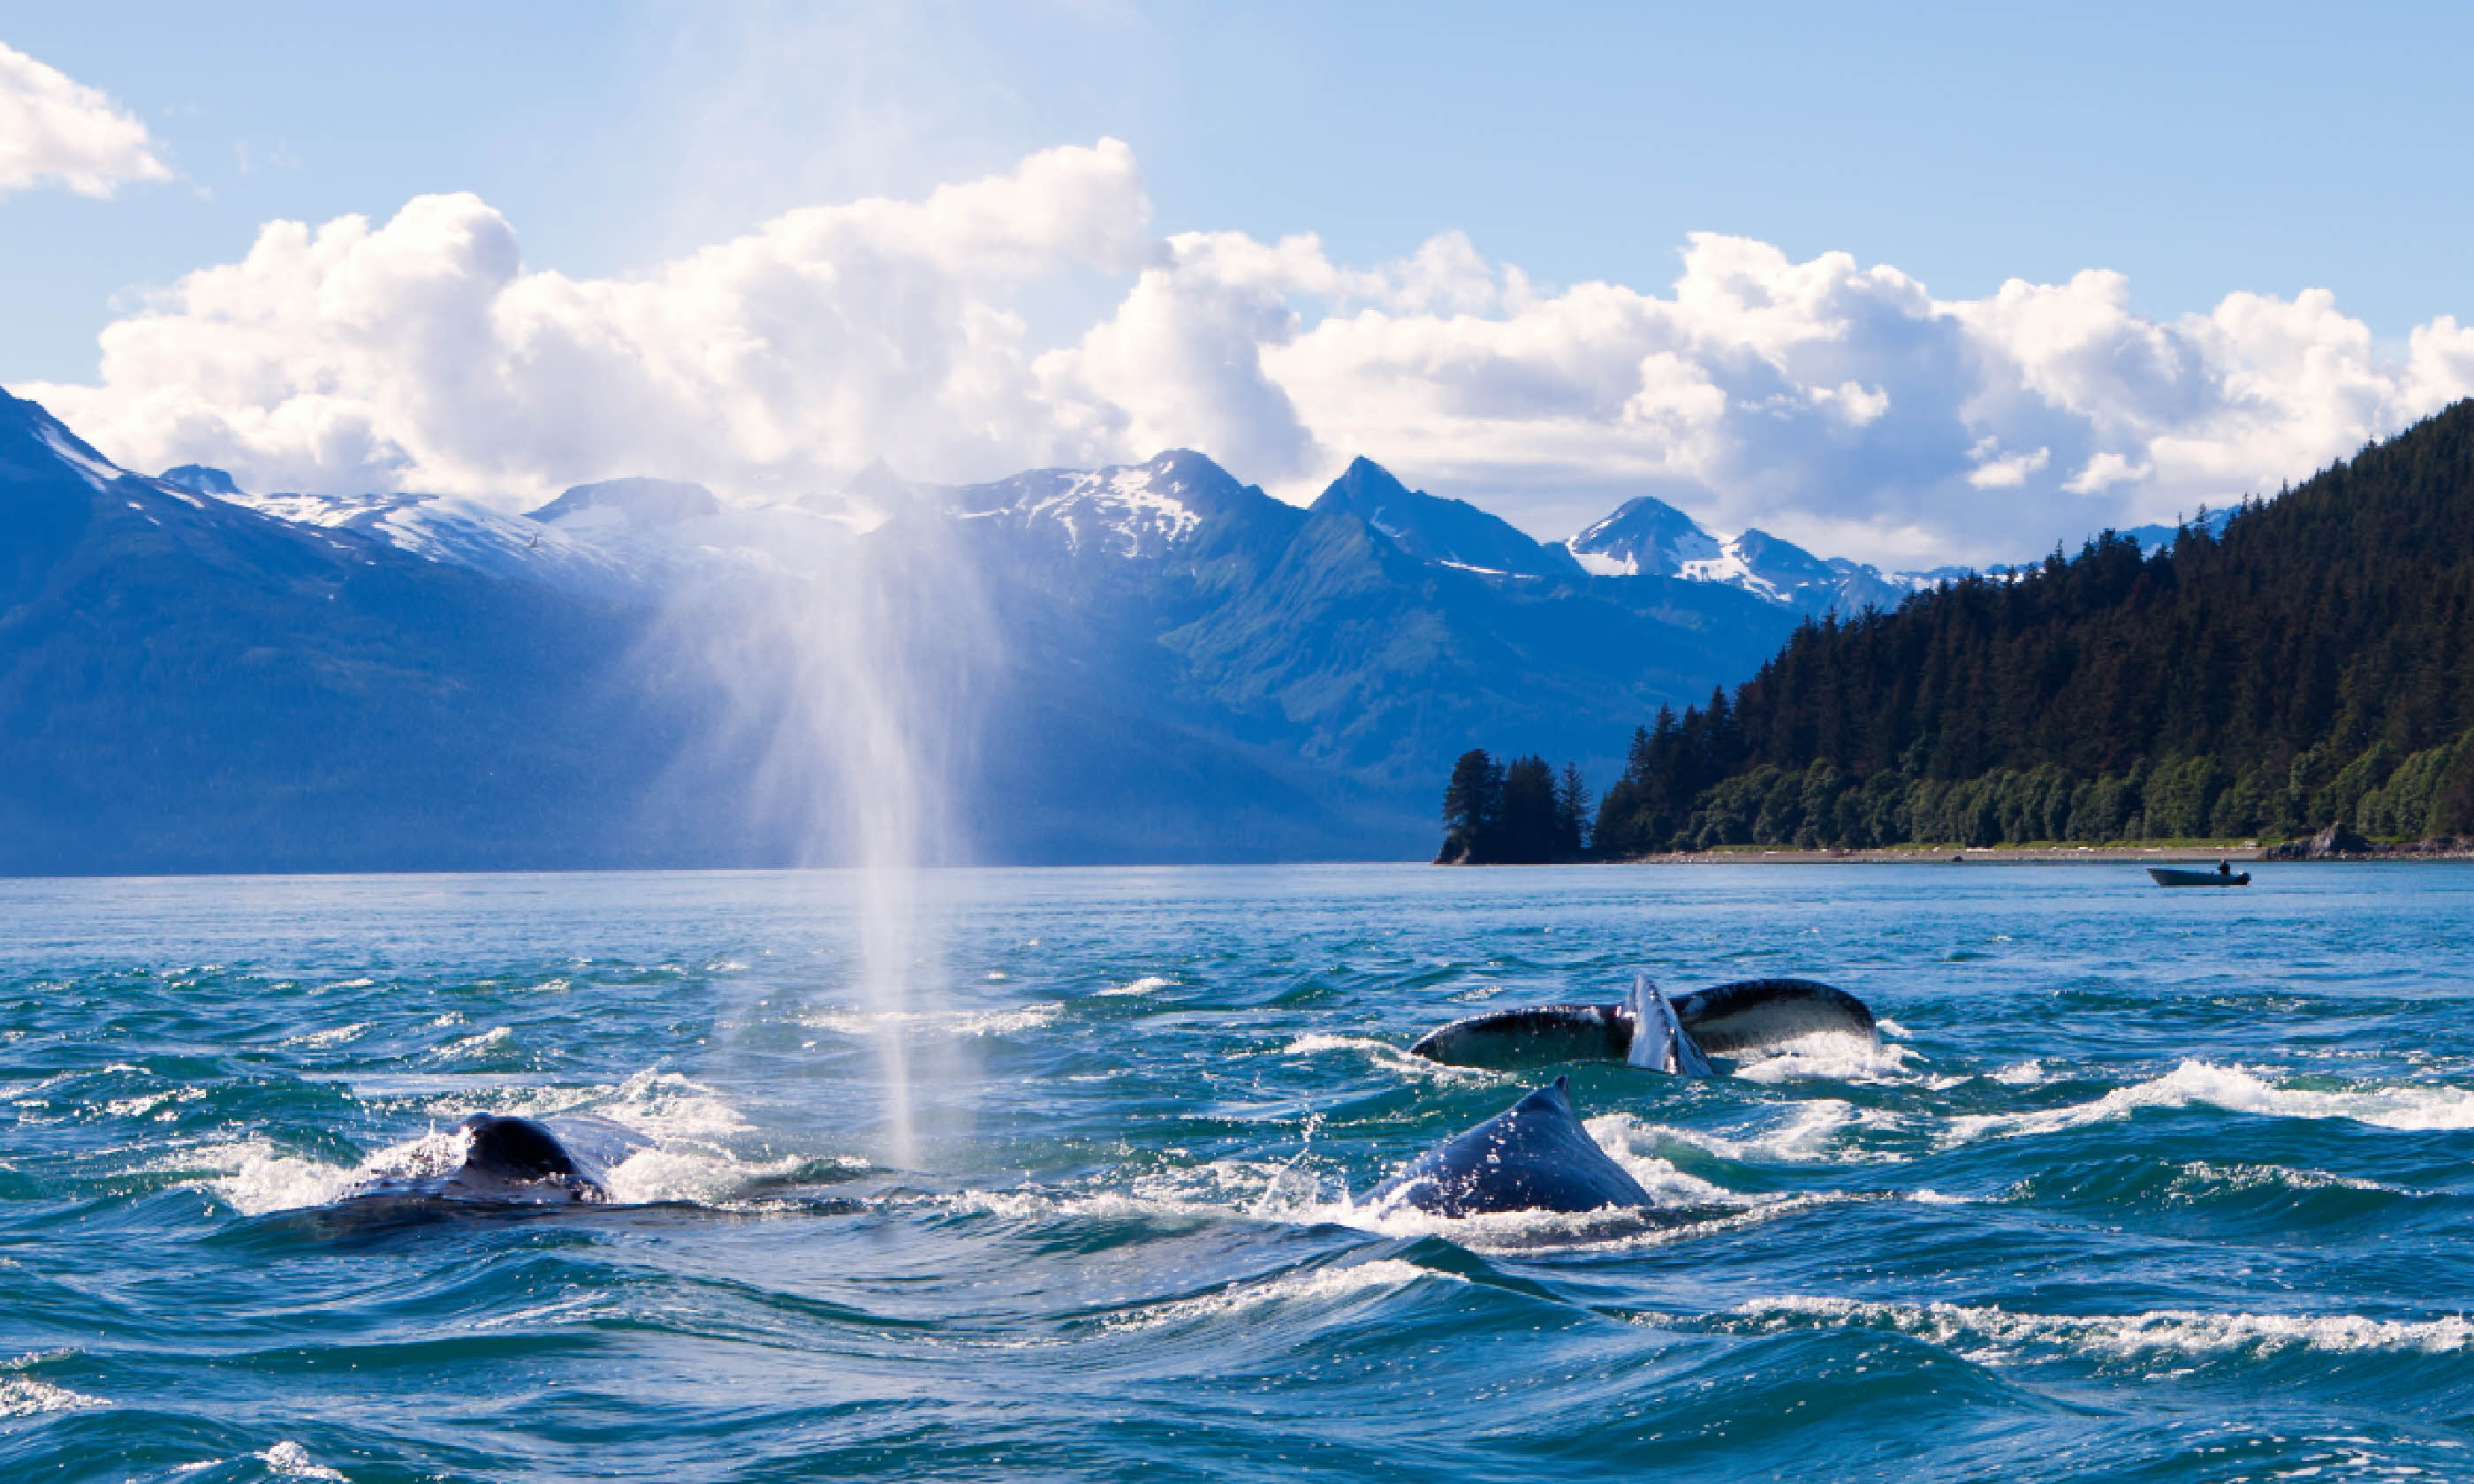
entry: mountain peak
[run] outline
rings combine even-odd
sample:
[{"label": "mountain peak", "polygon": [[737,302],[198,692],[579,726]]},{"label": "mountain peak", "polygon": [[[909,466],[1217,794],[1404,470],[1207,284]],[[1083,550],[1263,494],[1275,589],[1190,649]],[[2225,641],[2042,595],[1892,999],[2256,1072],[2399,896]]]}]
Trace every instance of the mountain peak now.
[{"label": "mountain peak", "polygon": [[1598,576],[1681,575],[1686,563],[1718,558],[1722,544],[1684,512],[1650,496],[1638,496],[1625,502],[1613,513],[1574,537],[1564,544],[1585,569]]},{"label": "mountain peak", "polygon": [[222,469],[196,464],[186,464],[167,469],[158,477],[161,483],[193,494],[226,498],[241,496],[243,492],[230,474]]},{"label": "mountain peak", "polygon": [[698,484],[638,476],[573,486],[552,501],[526,514],[529,518],[546,523],[558,522],[591,511],[614,511],[636,521],[657,525],[719,515],[721,505],[709,490]]},{"label": "mountain peak", "polygon": [[1504,578],[1578,578],[1567,553],[1561,548],[1543,545],[1497,516],[1465,501],[1411,490],[1372,460],[1359,455],[1310,507],[1314,514],[1355,516],[1411,557],[1426,563]]}]

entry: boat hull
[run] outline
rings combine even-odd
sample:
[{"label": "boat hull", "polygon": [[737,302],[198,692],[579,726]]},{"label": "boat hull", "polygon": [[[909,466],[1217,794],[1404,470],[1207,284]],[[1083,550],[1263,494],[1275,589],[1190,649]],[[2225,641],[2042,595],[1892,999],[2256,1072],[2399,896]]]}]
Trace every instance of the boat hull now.
[{"label": "boat hull", "polygon": [[2223,874],[2212,871],[2197,871],[2162,867],[2148,867],[2147,872],[2158,885],[2168,887],[2228,887],[2248,885],[2251,878],[2248,873]]}]

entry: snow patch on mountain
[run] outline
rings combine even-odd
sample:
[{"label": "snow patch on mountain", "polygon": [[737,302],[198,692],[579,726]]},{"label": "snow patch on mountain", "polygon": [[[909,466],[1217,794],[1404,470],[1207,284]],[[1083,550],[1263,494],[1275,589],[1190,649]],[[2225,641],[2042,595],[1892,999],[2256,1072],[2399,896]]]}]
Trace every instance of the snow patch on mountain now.
[{"label": "snow patch on mountain", "polygon": [[1141,465],[1108,467],[1093,470],[1047,469],[1027,471],[997,483],[958,489],[953,497],[958,518],[995,522],[1030,535],[1058,538],[1068,550],[1140,559],[1163,558],[1189,541],[1205,521],[1203,505],[1221,482],[1234,488],[1234,480],[1202,456],[1178,450],[1163,453]]}]

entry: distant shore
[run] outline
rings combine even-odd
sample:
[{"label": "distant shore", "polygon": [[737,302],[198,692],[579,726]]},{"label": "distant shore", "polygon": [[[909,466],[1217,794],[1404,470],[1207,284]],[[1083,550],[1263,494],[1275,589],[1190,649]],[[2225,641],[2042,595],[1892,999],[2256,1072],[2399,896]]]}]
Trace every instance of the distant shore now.
[{"label": "distant shore", "polygon": [[[1857,850],[1743,848],[1630,857],[1616,864],[1691,865],[1700,864],[1881,864],[1954,865],[2187,864],[2211,867],[2217,862],[2281,864],[2292,860],[2254,841],[2237,845],[2116,845],[2095,846],[1904,847]],[[2393,845],[2372,845],[2311,855],[2311,863],[2376,861],[2474,862],[2474,840],[2440,839]]]},{"label": "distant shore", "polygon": [[2151,864],[2189,863],[2212,866],[2218,861],[2255,862],[2263,859],[2264,848],[2254,842],[2238,846],[2178,846],[2161,845],[1946,847],[1904,847],[1870,850],[1819,850],[1743,848],[1630,857],[1618,864],[1687,865],[1706,864],[1898,864],[1983,865]]}]

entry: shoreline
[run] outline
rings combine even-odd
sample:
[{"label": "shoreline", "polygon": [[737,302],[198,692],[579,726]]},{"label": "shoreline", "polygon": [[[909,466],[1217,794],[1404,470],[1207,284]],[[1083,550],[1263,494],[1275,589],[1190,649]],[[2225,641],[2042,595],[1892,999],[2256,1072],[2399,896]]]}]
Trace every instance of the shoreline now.
[{"label": "shoreline", "polygon": [[1738,848],[1719,850],[1676,852],[1632,857],[1605,864],[1658,865],[1790,864],[1795,865],[2088,865],[2114,864],[2212,866],[2219,861],[2256,865],[2392,862],[2474,862],[2474,849],[2418,849],[2412,845],[2330,852],[2298,859],[2271,855],[2271,848],[2253,843],[2222,847],[2110,845],[2088,847],[2009,846],[1850,850]]},{"label": "shoreline", "polygon": [[1932,849],[1920,847],[1857,850],[1736,848],[1719,850],[1675,852],[1631,857],[1611,864],[1635,865],[1804,864],[1822,865],[1870,865],[1875,864],[1951,865],[2185,864],[2213,867],[2219,860],[2253,864],[2263,860],[2267,849],[2257,844],[2219,847],[2114,845],[2079,847],[2009,846]]}]

